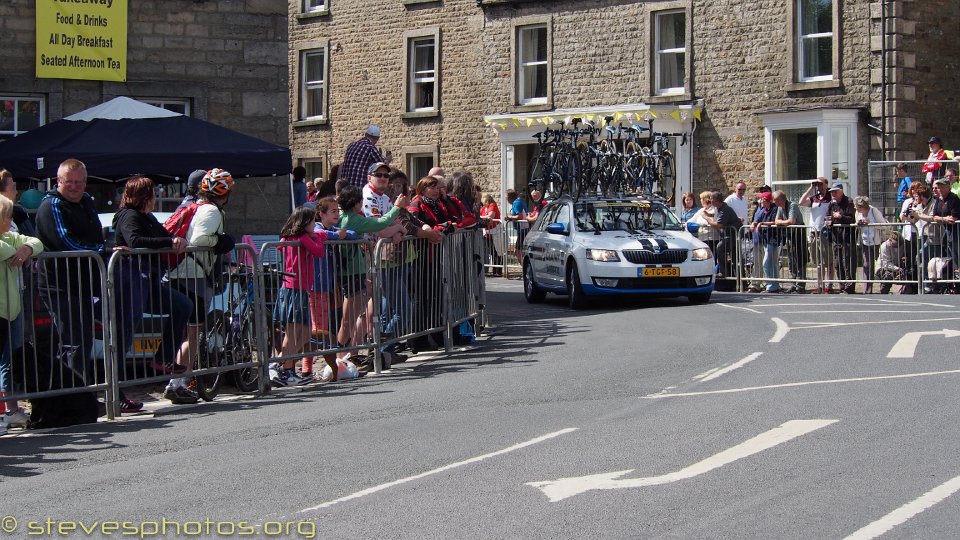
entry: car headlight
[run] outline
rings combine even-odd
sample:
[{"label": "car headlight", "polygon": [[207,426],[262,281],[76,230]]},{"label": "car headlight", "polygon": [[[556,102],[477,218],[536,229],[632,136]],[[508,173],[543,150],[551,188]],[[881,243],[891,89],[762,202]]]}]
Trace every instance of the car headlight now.
[{"label": "car headlight", "polygon": [[695,261],[701,261],[706,260],[712,257],[711,249],[705,247],[703,248],[699,248],[692,250],[691,255],[691,259]]},{"label": "car headlight", "polygon": [[620,260],[617,251],[613,250],[599,249],[586,249],[586,257],[588,260],[592,260],[600,262],[615,262]]}]

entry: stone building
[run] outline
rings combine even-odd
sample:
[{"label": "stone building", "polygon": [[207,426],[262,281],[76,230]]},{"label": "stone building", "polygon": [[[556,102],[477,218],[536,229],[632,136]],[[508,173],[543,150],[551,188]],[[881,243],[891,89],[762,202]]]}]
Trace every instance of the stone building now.
[{"label": "stone building", "polygon": [[925,159],[927,137],[938,134],[949,148],[960,146],[956,98],[960,76],[957,37],[960,3],[951,1],[791,0],[776,2],[681,0],[634,1],[612,0],[535,2],[522,0],[289,0],[291,145],[296,160],[319,174],[342,159],[345,148],[372,121],[384,128],[380,144],[415,179],[432,165],[471,170],[487,191],[524,186],[535,135],[547,123],[561,118],[614,116],[625,124],[655,117],[655,130],[687,135],[674,138],[679,191],[726,188],[737,182],[780,185],[793,192],[816,176],[834,177],[848,185],[848,193],[866,192],[867,160]]},{"label": "stone building", "polygon": [[[214,123],[282,146],[288,143],[287,13],[283,2],[272,0],[133,0],[128,3],[126,82],[36,77],[37,17],[35,0],[5,0],[0,3],[0,102],[8,112],[0,122],[0,141],[121,95],[127,96]],[[240,179],[227,211],[227,229],[236,233],[276,233],[290,211],[289,179],[285,177]],[[88,185],[102,211],[110,211],[116,196],[116,186],[92,182]]]}]

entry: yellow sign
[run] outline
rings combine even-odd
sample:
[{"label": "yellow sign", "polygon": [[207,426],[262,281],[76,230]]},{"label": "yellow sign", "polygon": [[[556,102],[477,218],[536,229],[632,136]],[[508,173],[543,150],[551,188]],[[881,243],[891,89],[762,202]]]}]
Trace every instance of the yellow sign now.
[{"label": "yellow sign", "polygon": [[41,78],[53,78],[110,81],[125,81],[127,58],[127,0],[36,0],[36,77]]}]

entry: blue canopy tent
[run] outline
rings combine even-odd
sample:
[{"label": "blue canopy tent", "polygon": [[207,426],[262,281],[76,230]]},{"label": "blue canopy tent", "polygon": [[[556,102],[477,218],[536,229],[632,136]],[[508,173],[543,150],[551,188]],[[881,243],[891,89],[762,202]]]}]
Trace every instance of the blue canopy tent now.
[{"label": "blue canopy tent", "polygon": [[59,163],[68,158],[76,158],[84,162],[92,178],[117,181],[125,179],[134,174],[144,174],[158,181],[183,181],[192,170],[218,167],[230,171],[235,177],[287,175],[291,172],[291,153],[288,148],[263,141],[208,122],[179,114],[125,97],[118,98],[32,130],[13,139],[0,143],[0,168],[6,168],[17,178],[55,178]]}]

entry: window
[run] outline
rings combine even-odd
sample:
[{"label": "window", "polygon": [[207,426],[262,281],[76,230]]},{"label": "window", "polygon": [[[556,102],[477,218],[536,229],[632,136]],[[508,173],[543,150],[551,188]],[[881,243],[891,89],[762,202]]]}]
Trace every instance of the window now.
[{"label": "window", "polygon": [[309,13],[328,12],[327,0],[302,0],[302,13]]},{"label": "window", "polygon": [[422,178],[426,176],[430,169],[434,167],[434,154],[407,154],[407,166],[408,176],[413,186]]},{"label": "window", "polygon": [[44,124],[45,113],[44,100],[38,97],[18,97],[0,96],[0,140],[9,139]]},{"label": "window", "polygon": [[796,30],[797,42],[796,46],[797,68],[797,81],[817,81],[834,79],[834,8],[832,0],[796,0]]},{"label": "window", "polygon": [[405,34],[406,79],[405,84],[406,103],[405,107],[406,113],[427,113],[439,111],[439,75],[438,71],[439,61],[439,29],[410,31]]},{"label": "window", "polygon": [[848,195],[855,196],[857,192],[858,173],[856,165],[858,158],[859,117],[857,109],[824,109],[812,111],[772,113],[763,116],[766,146],[765,152],[766,168],[765,177],[766,183],[786,192],[788,197],[794,200],[809,186],[810,180],[820,177],[844,183]]},{"label": "window", "polygon": [[327,115],[326,107],[327,89],[326,81],[327,71],[327,50],[323,49],[302,51],[300,56],[299,73],[299,120],[308,120],[325,119]]},{"label": "window", "polygon": [[658,13],[655,16],[655,78],[656,84],[655,91],[656,95],[683,93],[686,85],[685,61],[686,51],[686,13],[682,10]]},{"label": "window", "polygon": [[522,105],[541,104],[548,104],[548,84],[549,70],[548,47],[548,32],[545,24],[518,27],[517,42],[517,71],[518,103]]},{"label": "window", "polygon": [[186,99],[168,99],[146,98],[137,98],[141,101],[150,105],[181,114],[186,116],[190,116],[190,101]]},{"label": "window", "polygon": [[318,159],[314,159],[310,160],[305,160],[300,163],[306,170],[306,179],[311,181],[319,177],[324,177],[323,161]]}]

